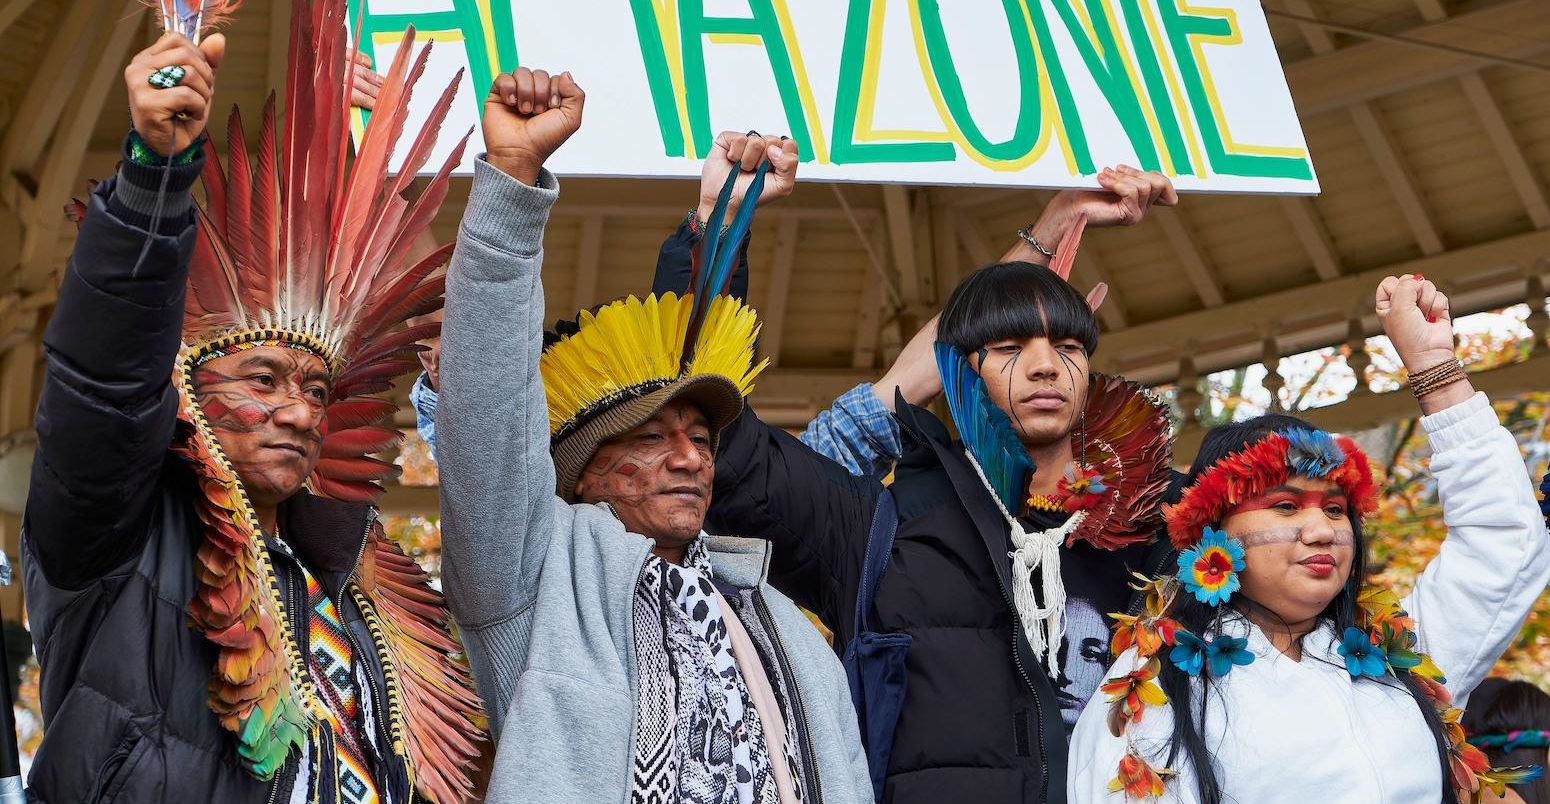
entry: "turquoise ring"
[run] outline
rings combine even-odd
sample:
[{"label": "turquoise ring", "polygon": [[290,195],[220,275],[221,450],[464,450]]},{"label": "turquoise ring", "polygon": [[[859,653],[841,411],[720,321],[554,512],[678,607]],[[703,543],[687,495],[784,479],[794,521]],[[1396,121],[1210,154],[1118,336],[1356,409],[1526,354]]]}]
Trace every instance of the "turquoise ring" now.
[{"label": "turquoise ring", "polygon": [[152,86],[159,89],[169,89],[179,85],[186,75],[186,70],[180,65],[169,65],[152,72],[148,77],[148,83]]}]

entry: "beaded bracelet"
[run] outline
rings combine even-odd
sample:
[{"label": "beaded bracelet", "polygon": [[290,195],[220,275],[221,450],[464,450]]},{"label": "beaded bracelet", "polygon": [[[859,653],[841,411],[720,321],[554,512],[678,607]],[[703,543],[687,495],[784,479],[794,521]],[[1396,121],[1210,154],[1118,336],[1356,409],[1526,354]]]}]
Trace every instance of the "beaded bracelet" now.
[{"label": "beaded bracelet", "polygon": [[[704,237],[708,228],[708,223],[700,219],[697,208],[691,208],[688,212],[685,219],[685,223],[696,237]],[[729,225],[721,228],[722,235],[726,233],[730,227]]]},{"label": "beaded bracelet", "polygon": [[154,151],[140,136],[136,131],[131,130],[129,140],[129,157],[133,163],[147,167],[181,167],[192,163],[198,156],[202,149],[204,139],[202,135],[181,152],[175,155],[171,159]]},{"label": "beaded bracelet", "polygon": [[1410,375],[1408,382],[1414,396],[1418,399],[1455,382],[1466,379],[1467,373],[1461,360],[1454,358]]}]

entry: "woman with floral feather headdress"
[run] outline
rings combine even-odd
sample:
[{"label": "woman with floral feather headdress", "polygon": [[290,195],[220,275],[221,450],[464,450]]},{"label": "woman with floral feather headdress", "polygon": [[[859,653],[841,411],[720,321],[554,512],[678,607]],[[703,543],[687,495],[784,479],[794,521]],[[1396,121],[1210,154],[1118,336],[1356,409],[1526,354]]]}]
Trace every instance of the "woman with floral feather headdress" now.
[{"label": "woman with floral feather headdress", "polygon": [[[299,4],[292,22],[286,121],[267,106],[251,151],[240,116],[232,113],[224,166],[203,134],[225,39],[201,34],[236,3],[153,0],[169,31],[125,70],[133,124],[119,172],[73,211],[81,227],[50,324],[22,558],[40,666],[45,735],[31,770],[29,800],[56,802],[460,802],[476,798],[473,763],[485,741],[483,712],[443,600],[421,568],[384,535],[372,503],[396,467],[373,458],[400,438],[386,423],[395,405],[374,396],[415,363],[414,344],[435,330],[404,323],[441,305],[446,248],[415,262],[406,253],[438,209],[462,144],[417,195],[406,192],[431,151],[457,82],[445,89],[395,177],[386,168],[426,55],[409,31],[382,83],[374,116],[346,170],[350,92],[344,0]],[[202,203],[190,190],[202,178]]]},{"label": "woman with floral feather headdress", "polygon": [[1549,540],[1514,438],[1500,424],[1484,395],[1475,393],[1454,351],[1447,296],[1419,275],[1385,279],[1377,291],[1376,314],[1406,368],[1433,451],[1431,465],[1449,532],[1441,550],[1403,600],[1387,589],[1364,586],[1363,520],[1376,506],[1377,490],[1368,461],[1356,443],[1289,416],[1270,415],[1215,428],[1206,435],[1178,503],[1167,509],[1168,532],[1180,552],[1175,575],[1138,580],[1148,599],[1142,611],[1119,617],[1111,645],[1118,658],[1101,693],[1085,708],[1073,737],[1070,802],[1349,802],[1353,804],[1463,803],[1539,774],[1535,767],[1490,768],[1482,752],[1464,740],[1460,708],[1516,634],[1550,576]]}]

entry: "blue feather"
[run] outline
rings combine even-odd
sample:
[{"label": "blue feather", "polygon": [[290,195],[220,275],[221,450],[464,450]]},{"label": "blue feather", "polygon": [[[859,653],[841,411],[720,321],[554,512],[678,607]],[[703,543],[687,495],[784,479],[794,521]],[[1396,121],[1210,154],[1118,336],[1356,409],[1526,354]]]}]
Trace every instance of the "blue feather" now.
[{"label": "blue feather", "polygon": [[691,276],[689,292],[693,294],[693,304],[686,329],[683,362],[686,366],[695,354],[699,333],[712,302],[716,297],[725,293],[732,272],[738,261],[740,244],[749,227],[771,163],[767,160],[760,163],[735,217],[723,234],[722,225],[739,172],[734,169],[724,184],[706,227],[699,262]]},{"label": "blue feather", "polygon": [[937,342],[935,350],[945,396],[955,425],[965,448],[980,465],[996,493],[1008,510],[1016,513],[1021,511],[1028,477],[1035,469],[1016,434],[1010,419],[990,398],[983,381],[962,353],[950,345]]},{"label": "blue feather", "polygon": [[1295,475],[1311,478],[1323,478],[1344,463],[1345,455],[1332,436],[1324,431],[1299,428],[1290,428],[1281,432],[1288,442],[1288,461]]}]

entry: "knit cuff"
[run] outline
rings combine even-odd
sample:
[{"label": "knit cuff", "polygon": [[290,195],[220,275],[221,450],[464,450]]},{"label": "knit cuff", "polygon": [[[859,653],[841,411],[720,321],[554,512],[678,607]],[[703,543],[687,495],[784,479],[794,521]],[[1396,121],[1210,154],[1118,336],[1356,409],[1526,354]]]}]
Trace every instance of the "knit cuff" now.
[{"label": "knit cuff", "polygon": [[151,166],[137,163],[133,157],[132,133],[125,141],[117,181],[108,200],[109,211],[123,222],[144,229],[150,229],[154,221],[158,234],[175,235],[186,229],[190,222],[193,199],[190,190],[198,178],[203,167],[202,138],[189,148],[194,157],[184,164],[170,166]]},{"label": "knit cuff", "polygon": [[531,256],[540,252],[550,209],[558,197],[558,181],[547,169],[542,169],[535,186],[529,186],[494,167],[481,155],[476,159],[473,185],[460,226],[464,233],[503,251],[520,256]]}]

